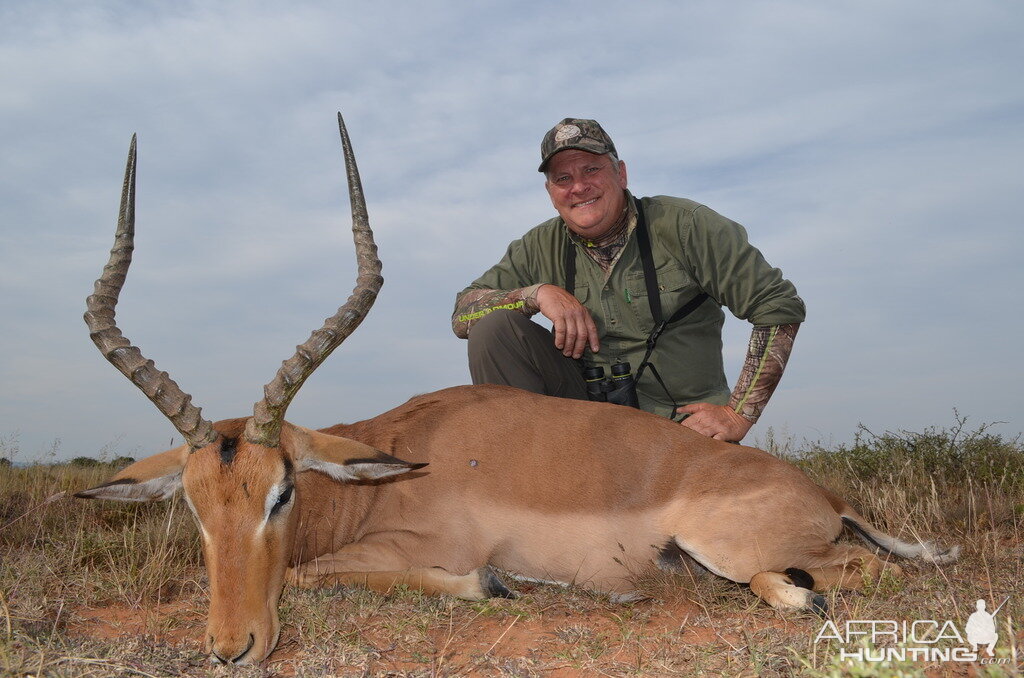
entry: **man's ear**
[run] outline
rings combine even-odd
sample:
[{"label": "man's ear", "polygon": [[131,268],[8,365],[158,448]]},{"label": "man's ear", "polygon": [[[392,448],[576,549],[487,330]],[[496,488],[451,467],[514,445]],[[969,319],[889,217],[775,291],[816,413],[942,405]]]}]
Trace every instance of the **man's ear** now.
[{"label": "man's ear", "polygon": [[132,464],[120,471],[104,484],[76,493],[75,497],[89,499],[100,499],[138,502],[164,500],[172,496],[181,486],[182,472],[189,453],[189,445],[183,446],[150,456]]},{"label": "man's ear", "polygon": [[424,467],[427,463],[410,463],[382,452],[366,444],[350,439],[290,425],[292,435],[290,441],[297,469],[318,471],[342,482],[366,480],[377,480],[406,473]]}]

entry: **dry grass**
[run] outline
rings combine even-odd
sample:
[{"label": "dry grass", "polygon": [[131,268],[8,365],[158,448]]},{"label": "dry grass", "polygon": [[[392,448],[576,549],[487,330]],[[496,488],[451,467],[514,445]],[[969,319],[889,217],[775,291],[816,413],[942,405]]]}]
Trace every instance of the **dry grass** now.
[{"label": "dry grass", "polygon": [[[200,647],[205,621],[205,580],[194,526],[180,498],[157,506],[75,501],[66,495],[105,480],[113,468],[38,465],[26,468],[0,466],[0,676],[112,676],[441,675],[558,676],[591,675],[681,676],[716,674],[727,676],[958,675],[1014,675],[1012,666],[971,666],[954,664],[869,666],[839,663],[834,645],[813,642],[823,620],[810,615],[783,616],[757,602],[747,589],[716,579],[663,574],[647,575],[638,583],[655,599],[628,605],[614,605],[602,596],[551,586],[517,584],[520,599],[476,603],[429,597],[402,590],[386,595],[356,590],[286,590],[280,607],[284,627],[278,649],[263,666],[233,669],[209,667]],[[893,533],[962,544],[961,561],[941,568],[903,563],[907,578],[886,578],[862,591],[829,594],[832,619],[953,619],[961,626],[979,597],[997,603],[1010,595],[999,622],[1024,619],[1024,456],[1020,440],[1005,440],[982,427],[968,432],[960,419],[952,429],[878,435],[863,430],[854,445],[826,450],[816,444],[788,450],[770,440],[775,453],[791,456],[814,478],[854,502],[875,524]],[[1015,645],[1000,639],[1003,654],[1024,646],[1018,629]]]}]

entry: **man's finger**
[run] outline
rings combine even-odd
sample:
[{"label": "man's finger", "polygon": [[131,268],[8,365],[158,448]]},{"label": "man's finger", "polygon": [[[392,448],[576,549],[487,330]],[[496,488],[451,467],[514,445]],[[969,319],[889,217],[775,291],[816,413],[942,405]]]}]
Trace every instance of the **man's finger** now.
[{"label": "man's finger", "polygon": [[571,314],[566,314],[564,321],[565,331],[564,342],[561,347],[564,355],[569,356],[573,355],[576,350],[576,345],[578,342],[578,332],[575,319]]},{"label": "man's finger", "polygon": [[564,319],[552,319],[554,332],[554,344],[557,349],[561,350],[565,344],[565,338],[566,334],[565,323]]},{"label": "man's finger", "polygon": [[581,357],[589,339],[589,332],[583,317],[576,315],[574,319],[577,332],[572,353],[572,357],[577,358]]},{"label": "man's finger", "polygon": [[699,432],[703,433],[703,423],[693,416],[690,416],[680,422],[684,426],[692,429]]},{"label": "man's finger", "polygon": [[595,353],[599,351],[600,346],[597,327],[590,313],[584,308],[587,333],[591,350]]}]

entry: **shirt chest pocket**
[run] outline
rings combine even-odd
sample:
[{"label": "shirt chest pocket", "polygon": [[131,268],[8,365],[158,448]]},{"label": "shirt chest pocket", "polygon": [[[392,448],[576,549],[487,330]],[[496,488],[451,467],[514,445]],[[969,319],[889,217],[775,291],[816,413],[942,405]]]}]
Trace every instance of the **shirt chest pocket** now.
[{"label": "shirt chest pocket", "polygon": [[[678,268],[666,268],[657,271],[657,281],[663,319],[668,318],[701,291],[688,273]],[[655,325],[648,301],[648,295],[643,272],[637,271],[627,274],[626,285],[630,307],[645,332],[650,332]]]}]

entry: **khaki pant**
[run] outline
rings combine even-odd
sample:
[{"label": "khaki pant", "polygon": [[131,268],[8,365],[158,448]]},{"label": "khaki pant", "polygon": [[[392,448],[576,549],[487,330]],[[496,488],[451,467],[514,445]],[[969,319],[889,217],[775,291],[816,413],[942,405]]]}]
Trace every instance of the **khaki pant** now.
[{"label": "khaki pant", "polygon": [[470,330],[468,341],[469,366],[473,384],[503,384],[550,396],[587,400],[586,386],[582,373],[582,361],[566,357],[555,347],[552,333],[520,313],[507,310],[497,310],[477,321]]}]

